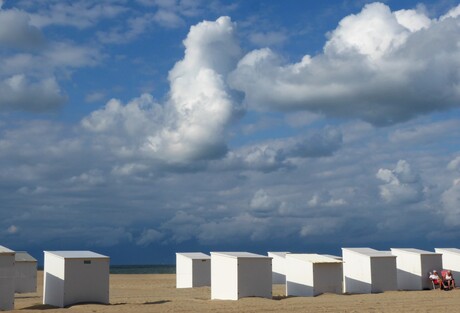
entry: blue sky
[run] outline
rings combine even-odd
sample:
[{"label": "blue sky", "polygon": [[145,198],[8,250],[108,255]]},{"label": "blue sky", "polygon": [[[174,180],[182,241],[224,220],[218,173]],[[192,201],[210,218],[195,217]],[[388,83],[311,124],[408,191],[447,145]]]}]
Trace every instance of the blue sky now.
[{"label": "blue sky", "polygon": [[366,246],[375,248],[410,247],[426,249],[460,246],[460,9],[459,1],[310,1],[88,0],[66,1],[0,0],[0,224],[1,244],[15,250],[28,250],[41,260],[43,250],[91,250],[111,256],[113,264],[173,263],[176,252],[229,250],[259,252],[276,251],[340,253],[340,248]]}]

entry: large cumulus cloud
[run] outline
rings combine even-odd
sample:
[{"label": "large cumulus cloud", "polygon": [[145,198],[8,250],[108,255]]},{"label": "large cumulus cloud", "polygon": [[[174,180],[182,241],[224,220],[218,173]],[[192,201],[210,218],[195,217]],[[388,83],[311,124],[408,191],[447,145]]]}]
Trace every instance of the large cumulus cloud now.
[{"label": "large cumulus cloud", "polygon": [[392,12],[389,7],[381,3],[367,4],[360,13],[345,17],[331,33],[322,53],[315,56],[305,55],[299,63],[287,64],[279,55],[267,48],[249,52],[238,64],[238,68],[230,75],[230,83],[232,87],[244,92],[246,105],[259,110],[307,110],[335,117],[358,118],[378,126],[393,124],[408,120],[420,114],[447,109],[460,105],[460,77],[458,71],[460,66],[459,23],[458,8],[452,10],[441,18],[431,20],[421,12],[414,10],[404,10]]},{"label": "large cumulus cloud", "polygon": [[[139,143],[138,148],[143,153],[159,159],[174,163],[189,160],[213,158],[224,155],[227,150],[225,139],[225,129],[234,117],[237,107],[225,82],[227,74],[234,68],[240,55],[240,49],[235,36],[235,24],[227,17],[221,17],[214,22],[206,21],[191,27],[189,34],[184,41],[185,51],[184,58],[176,64],[169,74],[170,88],[168,101],[162,106],[155,106],[152,99],[142,96],[142,107],[137,99],[123,108],[116,100],[111,101],[101,110],[93,112],[90,116],[83,120],[83,126],[92,131],[99,133],[103,132],[111,134],[116,133],[120,122],[127,127],[127,123],[136,128],[134,132],[127,130],[138,138]],[[153,106],[157,107],[153,113],[147,106]]]}]

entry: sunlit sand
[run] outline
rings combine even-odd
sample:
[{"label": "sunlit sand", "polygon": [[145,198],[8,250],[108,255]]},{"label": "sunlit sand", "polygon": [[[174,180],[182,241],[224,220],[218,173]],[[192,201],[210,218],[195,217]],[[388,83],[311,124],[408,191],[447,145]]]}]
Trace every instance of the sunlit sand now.
[{"label": "sunlit sand", "polygon": [[16,294],[14,312],[76,312],[111,312],[115,313],[134,312],[276,312],[435,312],[440,310],[457,311],[460,307],[460,289],[449,291],[430,290],[420,291],[394,291],[375,294],[348,295],[325,294],[315,297],[285,297],[284,285],[273,285],[273,299],[253,298],[246,298],[236,301],[210,300],[210,287],[203,287],[188,289],[176,289],[176,279],[174,274],[119,274],[110,276],[110,305],[94,304],[80,304],[71,306],[67,308],[55,308],[42,304],[43,271],[38,271],[38,288],[36,293]]}]

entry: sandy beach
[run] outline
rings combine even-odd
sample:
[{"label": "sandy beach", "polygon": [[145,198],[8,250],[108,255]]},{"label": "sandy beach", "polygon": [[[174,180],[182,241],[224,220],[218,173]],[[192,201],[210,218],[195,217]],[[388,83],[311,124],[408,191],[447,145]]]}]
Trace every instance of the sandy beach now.
[{"label": "sandy beach", "polygon": [[113,313],[136,312],[140,313],[145,312],[434,312],[439,310],[456,312],[460,310],[460,289],[449,291],[430,290],[422,291],[394,291],[377,294],[355,295],[345,295],[325,294],[315,297],[285,297],[283,285],[273,285],[273,299],[247,298],[235,301],[210,300],[210,287],[204,287],[189,289],[175,289],[175,274],[118,274],[110,276],[110,305],[90,304],[80,304],[71,306],[67,308],[56,308],[42,304],[43,271],[38,271],[38,289],[36,293],[16,294],[14,312],[92,312],[96,313],[101,312]]}]

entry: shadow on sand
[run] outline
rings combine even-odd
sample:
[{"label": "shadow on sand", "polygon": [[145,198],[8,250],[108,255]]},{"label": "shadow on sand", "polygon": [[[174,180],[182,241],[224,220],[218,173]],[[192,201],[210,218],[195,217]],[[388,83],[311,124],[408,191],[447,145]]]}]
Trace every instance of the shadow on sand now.
[{"label": "shadow on sand", "polygon": [[27,307],[20,309],[23,310],[44,310],[59,309],[58,307],[50,305],[44,304],[38,304]]},{"label": "shadow on sand", "polygon": [[148,302],[144,302],[144,305],[149,305],[162,304],[167,303],[172,301],[170,300],[158,300],[160,301]]}]

